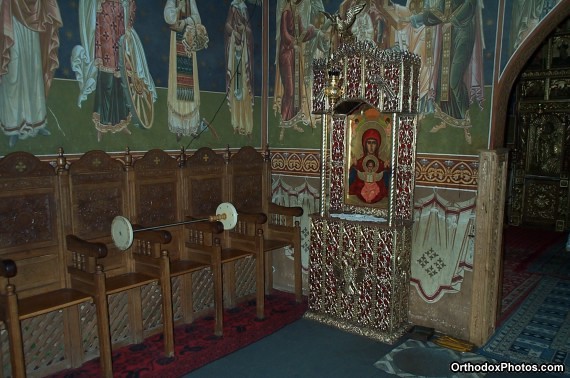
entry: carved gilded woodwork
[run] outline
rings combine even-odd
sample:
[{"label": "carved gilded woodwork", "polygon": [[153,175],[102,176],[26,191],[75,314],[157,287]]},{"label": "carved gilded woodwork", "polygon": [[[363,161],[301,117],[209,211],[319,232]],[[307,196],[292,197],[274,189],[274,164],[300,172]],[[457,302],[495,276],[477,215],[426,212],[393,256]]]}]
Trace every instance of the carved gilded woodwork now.
[{"label": "carved gilded woodwork", "polygon": [[534,99],[543,100],[545,96],[545,86],[546,84],[544,80],[525,80],[521,85],[521,95],[528,99]]},{"label": "carved gilded woodwork", "polygon": [[570,107],[570,101],[565,104],[533,103],[521,103],[520,112],[517,118],[517,131],[516,146],[512,154],[511,172],[512,178],[510,191],[511,199],[509,206],[509,223],[515,225],[532,225],[552,228],[561,231],[569,228],[568,219],[568,188],[567,179],[570,168],[570,118],[567,112]]},{"label": "carved gilded woodwork", "polygon": [[408,324],[409,271],[411,248],[411,222],[395,228],[384,227],[372,222],[348,222],[330,217],[313,216],[311,231],[311,273],[309,277],[309,317],[355,333],[388,342],[393,342],[404,332]]},{"label": "carved gilded woodwork", "polygon": [[566,100],[570,98],[570,78],[554,78],[549,81],[548,98],[552,100]]},{"label": "carved gilded woodwork", "polygon": [[419,93],[419,77],[420,61],[419,57],[406,51],[386,50],[377,49],[373,43],[365,41],[341,45],[333,54],[329,60],[323,59],[315,59],[313,63],[314,82],[312,90],[313,104],[313,113],[320,114],[326,114],[328,102],[324,95],[328,70],[336,70],[340,71],[339,85],[344,99],[360,99],[384,112],[417,113]]},{"label": "carved gilded woodwork", "polygon": [[541,176],[549,176],[556,177],[560,175],[563,156],[564,138],[565,130],[560,118],[555,115],[551,114],[546,115],[542,114],[531,118],[529,123],[528,132],[528,145],[527,153],[526,170],[529,174]]},{"label": "carved gilded woodwork", "polygon": [[[344,43],[327,59],[314,60],[313,113],[324,114],[321,157],[321,213],[312,215],[309,276],[309,311],[307,317],[356,333],[391,343],[404,333],[408,325],[408,314],[413,196],[416,173],[416,135],[420,62],[418,57],[407,52],[380,50],[369,43]],[[339,88],[329,88],[337,82]]]},{"label": "carved gilded woodwork", "polygon": [[570,229],[568,181],[570,168],[570,61],[564,52],[570,39],[570,31],[560,27],[549,37],[522,74],[518,85],[515,99],[517,108],[514,140],[515,146],[512,153],[510,193],[511,197],[508,209],[508,219],[510,224],[546,227],[560,231]]},{"label": "carved gilded woodwork", "polygon": [[556,221],[558,206],[558,190],[559,184],[556,182],[540,180],[531,180],[529,179],[526,184],[526,193],[524,206],[525,210],[523,221],[552,222]]}]

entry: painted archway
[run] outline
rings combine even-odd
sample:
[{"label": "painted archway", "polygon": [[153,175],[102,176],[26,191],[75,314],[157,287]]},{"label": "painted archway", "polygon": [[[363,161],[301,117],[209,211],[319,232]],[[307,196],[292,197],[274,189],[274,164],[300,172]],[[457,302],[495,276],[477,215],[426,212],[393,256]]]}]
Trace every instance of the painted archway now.
[{"label": "painted archway", "polygon": [[[489,149],[481,152],[479,160],[480,164],[477,201],[477,229],[475,239],[473,289],[471,303],[470,342],[481,345],[486,342],[495,330],[495,326],[500,287],[502,252],[502,221],[505,207],[504,196],[506,184],[506,165],[505,132],[509,98],[513,85],[522,72],[523,68],[536,50],[559,24],[570,15],[570,0],[561,0],[557,7],[547,15],[514,53],[500,76],[497,72],[494,79]],[[500,6],[500,14],[504,14],[504,0]]]},{"label": "painted archway", "polygon": [[[509,98],[514,83],[520,75],[523,68],[537,49],[563,20],[570,16],[570,0],[561,0],[554,10],[548,14],[524,41],[518,49],[514,52],[501,75],[494,80],[495,84],[493,89],[491,123],[491,128],[489,146],[489,150],[504,147],[505,143],[504,139]],[[496,70],[495,76],[499,75],[500,70]],[[500,9],[500,14],[504,14],[504,10]],[[504,8],[504,1],[502,5]]]}]

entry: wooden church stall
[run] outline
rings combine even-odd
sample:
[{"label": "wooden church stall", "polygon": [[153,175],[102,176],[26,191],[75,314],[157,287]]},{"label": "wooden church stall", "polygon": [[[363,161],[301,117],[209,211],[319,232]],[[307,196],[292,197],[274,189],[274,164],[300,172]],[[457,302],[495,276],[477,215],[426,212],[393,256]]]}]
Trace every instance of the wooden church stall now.
[{"label": "wooden church stall", "polygon": [[[250,147],[244,147],[232,156],[230,149],[219,152],[204,147],[191,155],[154,150],[134,155],[129,150],[121,154],[111,154],[101,151],[90,151],[78,156],[67,156],[62,152],[50,162],[25,152],[14,152],[0,159],[0,273],[0,376],[42,376],[81,364],[99,356],[102,375],[112,377],[112,350],[123,345],[138,343],[152,334],[161,333],[164,338],[164,356],[173,354],[173,325],[192,322],[197,316],[213,313],[217,320],[211,336],[222,334],[222,310],[254,297],[257,303],[257,318],[264,319],[264,294],[270,287],[266,288],[264,257],[272,245],[269,238],[265,249],[264,229],[288,229],[289,242],[295,246],[296,259],[300,257],[298,225],[293,218],[300,215],[299,208],[282,208],[271,205],[270,185],[249,186],[250,192],[239,189],[245,181],[266,182],[270,176],[269,150],[260,152]],[[223,229],[220,222],[181,224],[186,220],[211,215],[222,202],[240,203],[238,224],[233,231]],[[113,221],[119,215],[133,222],[132,245],[123,249],[111,238]],[[266,224],[269,219],[282,219],[283,225]]]}]

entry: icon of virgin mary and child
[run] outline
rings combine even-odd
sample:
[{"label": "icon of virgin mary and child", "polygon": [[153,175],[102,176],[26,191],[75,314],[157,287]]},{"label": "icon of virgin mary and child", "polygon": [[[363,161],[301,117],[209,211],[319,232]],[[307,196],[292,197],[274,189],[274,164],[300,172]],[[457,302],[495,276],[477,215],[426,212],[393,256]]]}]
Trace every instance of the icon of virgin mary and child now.
[{"label": "icon of virgin mary and child", "polygon": [[387,197],[389,192],[387,183],[389,179],[389,166],[380,158],[379,153],[382,139],[379,131],[372,128],[365,131],[362,136],[362,148],[363,154],[355,163],[351,165],[349,173],[349,195],[353,195],[367,204],[373,204],[378,202]]}]

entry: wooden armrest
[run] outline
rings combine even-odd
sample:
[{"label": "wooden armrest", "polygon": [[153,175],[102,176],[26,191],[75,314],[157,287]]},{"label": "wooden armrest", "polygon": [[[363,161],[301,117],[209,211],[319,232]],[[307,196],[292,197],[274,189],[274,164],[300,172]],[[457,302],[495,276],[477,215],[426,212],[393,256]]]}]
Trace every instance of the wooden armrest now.
[{"label": "wooden armrest", "polygon": [[[134,239],[141,240],[153,243],[167,244],[171,242],[172,236],[170,232],[166,230],[145,230],[143,231],[138,231],[132,234]],[[144,228],[143,226],[139,225],[133,225],[133,231]]]},{"label": "wooden armrest", "polygon": [[17,272],[17,267],[14,261],[10,259],[3,259],[0,264],[0,276],[7,277],[5,278],[10,278],[16,276]]},{"label": "wooden armrest", "polygon": [[238,211],[238,220],[243,222],[259,224],[263,224],[267,222],[267,218],[266,214],[262,213],[253,213],[241,211]]},{"label": "wooden armrest", "polygon": [[[214,234],[219,234],[224,231],[224,227],[222,223],[218,221],[210,222],[212,221],[203,221],[199,222],[185,224],[185,227],[198,231],[211,233]],[[185,220],[191,220],[202,219],[200,218],[195,218],[191,216],[187,216]]]},{"label": "wooden armrest", "polygon": [[75,235],[67,235],[66,237],[67,249],[73,251],[84,254],[88,256],[96,258],[96,259],[103,258],[107,255],[107,248],[104,243],[94,242],[90,242],[80,238]]},{"label": "wooden armrest", "polygon": [[303,208],[298,206],[292,207],[282,206],[271,202],[269,205],[269,212],[272,213],[281,215],[299,217],[303,215]]}]

